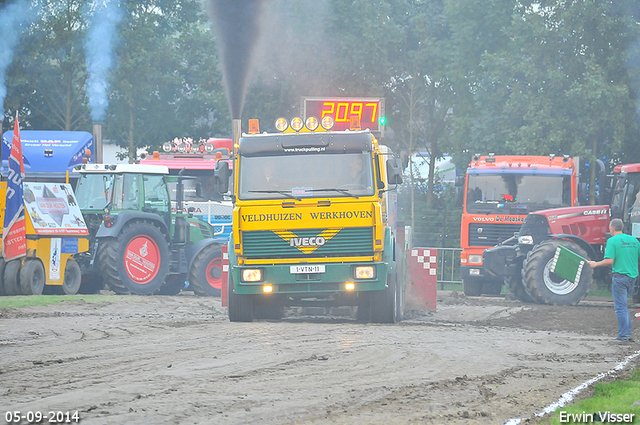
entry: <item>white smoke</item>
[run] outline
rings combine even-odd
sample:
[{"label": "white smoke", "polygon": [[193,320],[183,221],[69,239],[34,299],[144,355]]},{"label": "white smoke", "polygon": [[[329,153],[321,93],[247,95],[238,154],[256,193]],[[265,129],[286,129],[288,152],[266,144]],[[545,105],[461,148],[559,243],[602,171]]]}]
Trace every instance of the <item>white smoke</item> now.
[{"label": "white smoke", "polygon": [[92,118],[94,122],[104,120],[108,103],[108,79],[114,64],[114,50],[117,40],[117,27],[123,17],[123,13],[118,7],[117,0],[106,0],[94,3],[94,11],[90,22],[87,39],[84,44],[88,77],[86,83],[86,90],[89,100]]},{"label": "white smoke", "polygon": [[18,42],[23,29],[32,19],[35,14],[29,7],[29,1],[25,0],[17,0],[0,9],[0,109],[0,122],[4,117],[4,101],[7,94],[6,83],[6,71],[12,62],[15,48]]}]

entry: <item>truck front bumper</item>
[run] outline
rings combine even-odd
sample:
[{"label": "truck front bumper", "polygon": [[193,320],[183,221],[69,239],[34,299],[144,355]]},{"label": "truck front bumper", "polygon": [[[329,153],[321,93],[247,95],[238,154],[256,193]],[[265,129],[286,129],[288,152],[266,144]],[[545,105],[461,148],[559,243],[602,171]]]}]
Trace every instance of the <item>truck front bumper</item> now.
[{"label": "truck front bumper", "polygon": [[[390,265],[381,261],[376,263],[324,263],[324,273],[292,273],[292,265],[230,266],[230,273],[234,282],[235,294],[265,294],[265,287],[270,286],[271,293],[278,294],[294,294],[327,295],[332,293],[370,291],[382,290],[386,288]],[[262,279],[257,282],[243,282],[241,278],[244,269],[261,269]],[[367,279],[359,279],[355,277],[355,268],[359,266],[373,266],[375,270],[375,277]],[[347,289],[346,283],[354,283],[354,289]]]}]

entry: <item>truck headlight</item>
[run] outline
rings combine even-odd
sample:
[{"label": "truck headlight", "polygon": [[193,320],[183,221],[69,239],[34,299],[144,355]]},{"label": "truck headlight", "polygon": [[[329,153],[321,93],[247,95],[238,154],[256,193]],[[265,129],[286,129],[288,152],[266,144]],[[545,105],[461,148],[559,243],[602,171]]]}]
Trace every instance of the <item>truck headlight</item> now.
[{"label": "truck headlight", "polygon": [[482,255],[469,255],[468,259],[469,263],[474,264],[481,264],[482,262]]},{"label": "truck headlight", "polygon": [[519,244],[529,245],[533,245],[534,243],[533,237],[530,235],[525,235],[523,236],[519,236],[518,240]]},{"label": "truck headlight", "polygon": [[263,280],[263,276],[262,269],[243,269],[242,272],[241,280],[244,282],[259,282]]},{"label": "truck headlight", "polygon": [[354,270],[354,277],[357,279],[375,279],[376,277],[376,268],[373,266],[356,266]]}]

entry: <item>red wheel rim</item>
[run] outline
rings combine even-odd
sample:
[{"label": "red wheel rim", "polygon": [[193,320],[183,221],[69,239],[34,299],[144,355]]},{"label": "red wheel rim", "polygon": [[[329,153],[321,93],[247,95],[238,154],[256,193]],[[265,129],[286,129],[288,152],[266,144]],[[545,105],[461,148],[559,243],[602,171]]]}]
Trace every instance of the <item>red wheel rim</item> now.
[{"label": "red wheel rim", "polygon": [[216,289],[221,289],[222,283],[222,259],[219,257],[211,261],[207,266],[205,273],[208,284],[212,287]]},{"label": "red wheel rim", "polygon": [[159,267],[161,260],[160,252],[158,246],[154,240],[146,236],[137,236],[130,241],[125,250],[124,257],[124,263],[126,272],[131,280],[139,284],[145,284],[153,280],[158,273]]}]

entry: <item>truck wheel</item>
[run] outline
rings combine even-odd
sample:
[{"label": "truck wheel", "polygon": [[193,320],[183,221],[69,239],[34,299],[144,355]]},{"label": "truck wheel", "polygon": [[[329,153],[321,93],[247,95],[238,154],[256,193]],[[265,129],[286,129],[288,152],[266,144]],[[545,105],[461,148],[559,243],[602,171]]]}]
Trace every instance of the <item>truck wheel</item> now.
[{"label": "truck wheel", "polygon": [[22,266],[19,275],[19,281],[21,293],[25,295],[41,295],[44,289],[46,280],[46,276],[44,267],[40,261],[36,259],[27,259]]},{"label": "truck wheel", "polygon": [[147,222],[136,222],[127,224],[116,239],[108,240],[101,251],[99,267],[108,286],[115,292],[120,294],[126,291],[139,295],[150,295],[157,291],[162,285],[169,270],[170,254],[168,244],[163,233],[155,226]]},{"label": "truck wheel", "polygon": [[477,279],[463,278],[463,292],[465,296],[481,296],[483,287],[482,282]]},{"label": "truck wheel", "polygon": [[527,292],[523,283],[521,276],[510,276],[505,278],[505,284],[513,296],[518,300],[522,302],[530,303],[534,302]]},{"label": "truck wheel", "polygon": [[358,301],[357,306],[356,317],[358,321],[369,322],[371,321],[371,294],[368,292],[360,292],[358,295]]},{"label": "truck wheel", "polygon": [[192,288],[195,294],[201,296],[207,296],[220,297],[221,293],[222,277],[222,249],[220,245],[212,244],[202,249],[196,256],[190,269],[189,284]]},{"label": "truck wheel", "polygon": [[523,263],[523,280],[527,290],[534,301],[544,304],[559,305],[575,305],[587,295],[593,279],[593,269],[589,267],[583,267],[579,282],[575,283],[561,278],[549,270],[558,245],[564,246],[584,258],[588,258],[587,252],[574,242],[566,240],[552,239],[543,242],[533,248],[528,254]]},{"label": "truck wheel", "polygon": [[76,261],[70,258],[67,261],[65,269],[63,281],[62,290],[66,295],[73,295],[77,294],[80,289],[82,278],[80,266],[78,265]]},{"label": "truck wheel", "polygon": [[5,292],[4,283],[4,272],[5,264],[4,259],[0,257],[0,296],[9,295]]},{"label": "truck wheel", "polygon": [[395,323],[396,317],[396,298],[397,298],[395,273],[388,274],[387,288],[384,290],[371,292],[371,322],[376,323]]},{"label": "truck wheel", "polygon": [[187,276],[183,274],[178,275],[171,275],[167,276],[166,281],[160,289],[157,294],[160,295],[176,295],[181,292],[185,285],[186,278]]},{"label": "truck wheel", "polygon": [[231,273],[229,273],[228,280],[228,314],[230,322],[252,322],[254,319],[254,297],[250,295],[235,294],[233,280]]},{"label": "truck wheel", "polygon": [[6,263],[3,275],[4,279],[4,288],[6,295],[23,295],[19,284],[19,277],[21,265],[21,260],[13,260]]}]

